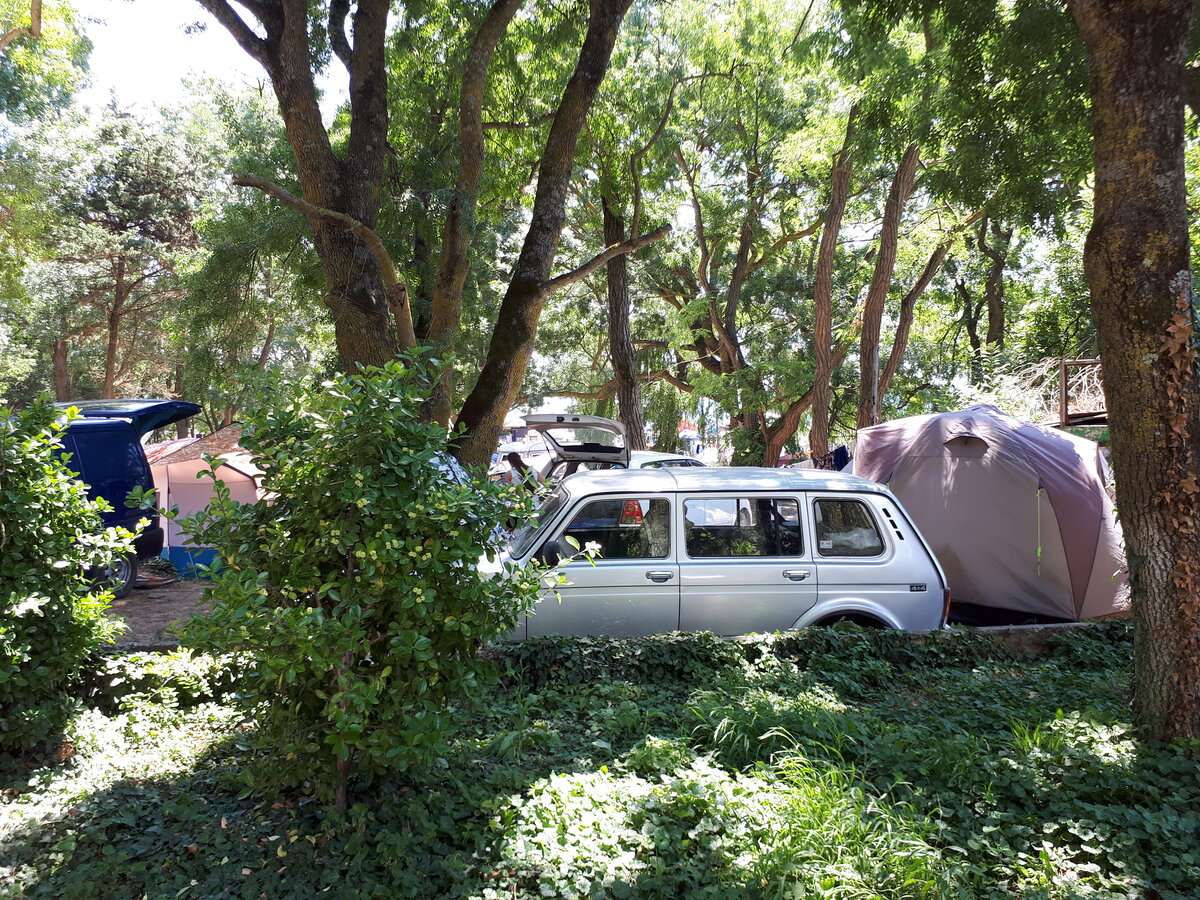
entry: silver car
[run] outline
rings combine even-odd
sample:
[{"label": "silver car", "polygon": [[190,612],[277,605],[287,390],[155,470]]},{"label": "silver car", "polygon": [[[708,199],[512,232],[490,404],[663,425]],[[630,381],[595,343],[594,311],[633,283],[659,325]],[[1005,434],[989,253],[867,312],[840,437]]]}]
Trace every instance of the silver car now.
[{"label": "silver car", "polygon": [[[545,501],[531,523],[511,536],[501,560],[524,566],[535,558],[556,566],[567,583],[543,597],[510,640],[549,634],[635,636],[678,630],[710,631],[723,635],[778,631],[848,619],[867,625],[919,631],[943,626],[950,596],[941,567],[897,499],[882,485],[853,475],[817,470],[690,467],[578,473],[563,480]],[[593,559],[578,556],[574,545],[594,551]]]}]

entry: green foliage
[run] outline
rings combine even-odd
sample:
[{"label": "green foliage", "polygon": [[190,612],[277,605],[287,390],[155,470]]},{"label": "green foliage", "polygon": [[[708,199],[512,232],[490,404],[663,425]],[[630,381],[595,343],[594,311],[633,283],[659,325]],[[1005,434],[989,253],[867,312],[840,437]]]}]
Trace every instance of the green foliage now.
[{"label": "green foliage", "polygon": [[581,684],[596,681],[618,680],[702,682],[735,663],[742,656],[738,646],[708,633],[696,634],[678,632],[640,639],[636,641],[599,637],[570,638],[557,636],[537,637],[493,651],[507,663],[509,675],[525,685],[537,687],[551,680],[568,684]]},{"label": "green foliage", "polygon": [[488,669],[475,653],[480,643],[512,628],[537,591],[537,572],[511,571],[507,580],[483,581],[475,568],[481,554],[492,552],[496,526],[529,503],[506,486],[471,480],[461,484],[447,465],[441,430],[419,422],[419,410],[437,373],[416,358],[338,378],[293,402],[249,416],[244,441],[262,472],[261,487],[270,498],[248,506],[233,502],[219,481],[213,505],[185,524],[199,542],[218,548],[219,566],[213,574],[212,613],[191,623],[186,639],[197,648],[218,653],[247,653],[253,673],[240,698],[257,719],[256,744],[272,752],[257,772],[257,785],[278,787],[312,780],[323,796],[344,788],[351,768],[368,777],[430,765],[441,755],[451,705],[471,698]]},{"label": "green foliage", "polygon": [[241,659],[233,656],[215,657],[181,650],[168,653],[139,652],[104,657],[88,675],[85,690],[91,694],[91,705],[110,714],[135,704],[161,703],[174,708],[187,707],[218,700],[244,686],[245,675]]},{"label": "green foliage", "polygon": [[86,488],[61,461],[61,411],[42,402],[11,418],[0,412],[0,751],[25,750],[58,737],[71,712],[78,708],[77,689],[92,654],[118,631],[116,624],[102,615],[111,597],[89,583],[84,573],[110,564],[114,554],[129,551],[128,539],[101,527],[99,512],[106,507],[104,500],[88,501]]},{"label": "green foliage", "polygon": [[[92,43],[80,30],[77,14],[70,4],[61,0],[45,0],[42,9],[41,36],[35,39],[28,36],[17,38],[0,56],[0,113],[11,121],[20,122],[47,116],[67,105],[73,93],[85,76]],[[30,0],[0,0],[0,34],[14,27],[30,27]]]},{"label": "green foliage", "polygon": [[[359,792],[345,820],[330,821],[304,796],[266,802],[240,791],[240,772],[268,751],[253,751],[248,726],[206,698],[220,699],[211,659],[139,655],[109,665],[145,687],[122,698],[111,713],[88,712],[75,728],[75,764],[17,773],[2,809],[8,827],[0,894],[61,898],[160,896],[518,897],[900,897],[1070,900],[1140,896],[1191,900],[1200,881],[1195,842],[1200,785],[1195,748],[1139,742],[1128,725],[1129,627],[1119,621],[1062,633],[1044,657],[1015,659],[985,638],[960,632],[914,637],[840,626],[729,643],[735,652],[715,660],[709,635],[608,642],[607,650],[629,661],[654,650],[674,659],[679,678],[602,667],[594,642],[582,641],[595,668],[559,667],[522,681],[480,686],[480,702],[449,742],[445,767],[382,781],[376,790]],[[518,645],[496,653],[531,662]]]}]

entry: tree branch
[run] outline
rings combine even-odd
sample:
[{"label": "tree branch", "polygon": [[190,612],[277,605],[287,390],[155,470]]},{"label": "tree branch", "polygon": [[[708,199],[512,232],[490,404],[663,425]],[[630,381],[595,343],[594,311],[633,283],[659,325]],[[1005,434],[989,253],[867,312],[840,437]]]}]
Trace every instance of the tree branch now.
[{"label": "tree branch", "polygon": [[27,36],[35,40],[41,37],[41,12],[42,0],[31,0],[30,25],[16,27],[11,29],[0,36],[0,53],[4,52],[9,45],[19,37]]},{"label": "tree branch", "polygon": [[328,33],[332,50],[349,73],[351,67],[352,53],[351,48],[345,34],[345,21],[349,12],[350,0],[331,0],[329,10]]},{"label": "tree branch", "polygon": [[[269,58],[267,52],[267,41],[257,36],[226,0],[196,0],[199,4],[213,16],[228,31],[247,54],[269,70]],[[265,25],[265,12],[257,4],[242,3]]]},{"label": "tree branch", "polygon": [[400,281],[387,251],[380,236],[375,231],[348,215],[315,205],[293,195],[281,187],[265,179],[255,176],[235,174],[232,179],[234,185],[256,188],[303,213],[311,219],[321,219],[338,224],[356,235],[366,246],[376,261],[387,292],[388,301],[396,321],[398,345],[401,351],[412,348],[416,343],[406,285]]},{"label": "tree branch", "polygon": [[633,252],[666,236],[673,229],[668,223],[651,232],[605,248],[602,252],[575,269],[542,283],[542,289],[549,293],[571,284],[582,279],[613,258]]},{"label": "tree branch", "polygon": [[495,130],[508,131],[529,129],[553,120],[554,116],[554,112],[550,112],[536,118],[529,122],[509,122],[499,121],[483,122],[482,127],[486,130]]}]

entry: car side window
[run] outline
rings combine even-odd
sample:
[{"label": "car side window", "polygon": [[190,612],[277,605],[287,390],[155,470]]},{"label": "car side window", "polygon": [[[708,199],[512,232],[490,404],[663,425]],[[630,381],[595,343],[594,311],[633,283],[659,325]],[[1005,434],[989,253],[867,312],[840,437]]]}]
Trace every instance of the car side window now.
[{"label": "car side window", "polygon": [[803,552],[798,502],[793,498],[723,497],[719,498],[691,498],[684,501],[686,551],[690,558],[771,557],[797,556]]},{"label": "car side window", "polygon": [[[562,534],[579,542],[581,549],[591,544],[598,545],[598,560],[653,558],[666,558],[670,553],[670,504],[666,498],[631,498],[627,499],[599,499],[588,503],[578,510]],[[562,547],[563,554],[571,552],[567,547]]]},{"label": "car side window", "polygon": [[866,504],[861,501],[846,499],[819,499],[814,502],[817,552],[822,556],[874,557],[884,553],[884,543],[878,528]]}]

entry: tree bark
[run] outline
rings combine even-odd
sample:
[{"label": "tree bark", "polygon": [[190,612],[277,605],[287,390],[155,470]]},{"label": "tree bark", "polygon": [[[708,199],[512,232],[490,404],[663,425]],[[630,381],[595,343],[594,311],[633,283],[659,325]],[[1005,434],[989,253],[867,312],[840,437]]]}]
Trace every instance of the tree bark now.
[{"label": "tree bark", "polygon": [[988,230],[986,220],[981,227],[979,238],[980,249],[992,262],[985,285],[985,298],[988,315],[988,325],[985,336],[986,344],[1000,349],[1004,348],[1005,332],[1004,283],[1003,276],[1007,261],[1007,256],[1014,229],[1001,230],[1000,225],[993,220],[991,224],[991,232],[997,243],[991,246],[986,238]]},{"label": "tree bark", "polygon": [[[495,0],[473,41],[464,66],[459,108],[459,135],[460,141],[458,175],[447,213],[436,280],[432,296],[428,338],[442,352],[452,351],[461,326],[462,294],[469,267],[469,251],[473,232],[477,195],[485,157],[483,120],[482,116],[486,74],[495,49],[524,0]],[[447,365],[430,401],[432,420],[444,426],[450,422],[454,372]]]},{"label": "tree bark", "polygon": [[901,217],[913,189],[919,157],[917,145],[909,144],[894,176],[886,202],[874,272],[868,290],[862,317],[863,324],[860,340],[860,381],[856,425],[860,429],[879,423],[879,347],[885,303],[892,281],[895,266]]},{"label": "tree bark", "polygon": [[985,210],[981,208],[970,217],[950,230],[932,254],[915,282],[902,299],[896,330],[891,351],[879,380],[877,395],[877,408],[881,409],[884,397],[888,391],[905,353],[915,315],[915,306],[940,268],[959,233],[983,216]]},{"label": "tree bark", "polygon": [[119,332],[128,290],[125,277],[125,260],[123,256],[118,256],[115,261],[114,284],[114,301],[106,316],[106,345],[104,375],[101,390],[101,398],[114,398],[117,364],[117,358],[119,351]]},{"label": "tree bark", "polygon": [[31,12],[30,25],[12,28],[0,35],[0,53],[4,52],[11,43],[19,37],[26,36],[36,39],[40,38],[42,25],[41,16],[42,0],[31,0],[30,8]]},{"label": "tree bark", "polygon": [[68,344],[66,340],[61,339],[53,341],[52,354],[53,380],[54,384],[56,401],[63,402],[71,400],[71,390],[70,375],[68,363]]},{"label": "tree bark", "polygon": [[1200,480],[1200,388],[1197,384],[1185,180],[1182,82],[1193,4],[1166,0],[1069,0],[1086,47],[1091,89],[1095,167],[1095,213],[1084,256],[1096,324],[1114,455],[1118,505],[1126,542],[1135,621],[1133,710],[1136,724],[1152,739],[1200,738]]},{"label": "tree bark", "polygon": [[[387,149],[387,73],[384,53],[389,0],[358,0],[353,16],[353,46],[346,40],[344,15],[331,14],[328,30],[330,42],[349,72],[350,132],[344,159],[336,157],[321,117],[312,67],[313,50],[309,27],[308,0],[260,0],[244,4],[266,34],[260,38],[225,0],[198,0],[266,70],[276,95],[288,140],[294,155],[304,200],[316,207],[341,213],[372,230],[376,225]],[[334,323],[336,343],[342,366],[349,371],[360,365],[382,365],[400,350],[388,297],[372,253],[356,234],[327,217],[309,219],[326,282],[325,302]]]},{"label": "tree bark", "polygon": [[[625,427],[627,444],[630,450],[645,450],[645,427],[642,413],[636,359],[631,335],[630,316],[631,308],[628,279],[628,255],[621,255],[607,261],[606,268],[609,332],[609,350],[614,376],[620,421]],[[602,196],[601,201],[605,245],[619,244],[625,240],[625,223],[623,217],[618,214],[607,196]]]},{"label": "tree bark", "polygon": [[548,282],[566,217],[565,208],[578,140],[586,116],[606,73],[617,33],[631,0],[591,0],[588,28],[577,63],[559,104],[539,167],[538,183],[529,228],[501,306],[484,367],[457,420],[464,430],[454,451],[462,462],[483,465],[497,444],[504,418],[519,392],[533,350],[539,317],[549,290]]},{"label": "tree bark", "polygon": [[835,160],[831,175],[831,195],[825,218],[817,261],[813,292],[814,320],[814,345],[815,365],[811,414],[812,423],[809,436],[810,453],[821,456],[829,452],[829,417],[832,393],[832,377],[835,369],[832,330],[832,280],[842,218],[848,198],[851,169],[849,159],[856,108],[849,115],[843,147]]}]

